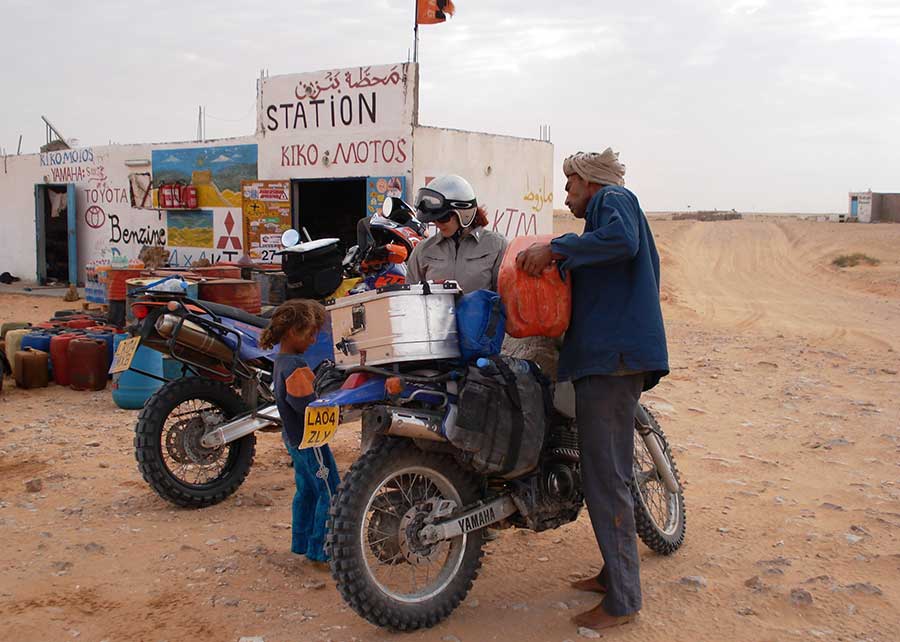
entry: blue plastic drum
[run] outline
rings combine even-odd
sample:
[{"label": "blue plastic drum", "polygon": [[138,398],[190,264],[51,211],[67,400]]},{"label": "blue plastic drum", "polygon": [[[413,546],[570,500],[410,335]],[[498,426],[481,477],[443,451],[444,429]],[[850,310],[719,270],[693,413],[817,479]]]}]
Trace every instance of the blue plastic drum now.
[{"label": "blue plastic drum", "polygon": [[[162,386],[163,382],[131,370],[113,375],[113,386],[112,397],[117,406],[124,409],[141,409],[152,395]],[[141,345],[136,352],[131,364],[133,368],[155,375],[162,378],[164,373],[163,368],[163,355],[159,352]]]}]

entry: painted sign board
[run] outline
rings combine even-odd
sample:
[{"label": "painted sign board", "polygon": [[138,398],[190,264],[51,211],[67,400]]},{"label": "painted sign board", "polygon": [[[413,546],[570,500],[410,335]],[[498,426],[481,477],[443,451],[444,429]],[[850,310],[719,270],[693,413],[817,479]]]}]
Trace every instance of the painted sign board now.
[{"label": "painted sign board", "polygon": [[245,245],[250,259],[257,262],[272,262],[276,259],[275,252],[283,248],[280,241],[281,234],[292,227],[290,189],[290,181],[262,180],[260,181],[244,181],[241,187]]}]

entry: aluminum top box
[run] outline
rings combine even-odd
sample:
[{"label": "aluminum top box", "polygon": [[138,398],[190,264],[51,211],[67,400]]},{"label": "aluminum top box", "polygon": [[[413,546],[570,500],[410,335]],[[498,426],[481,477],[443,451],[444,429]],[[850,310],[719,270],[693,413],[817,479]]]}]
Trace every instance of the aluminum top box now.
[{"label": "aluminum top box", "polygon": [[456,297],[462,292],[454,281],[441,284],[412,284],[396,285],[342,298],[327,308],[331,314],[336,364],[342,367],[365,365],[374,366],[393,363],[458,358],[460,354],[458,342],[455,308]]}]

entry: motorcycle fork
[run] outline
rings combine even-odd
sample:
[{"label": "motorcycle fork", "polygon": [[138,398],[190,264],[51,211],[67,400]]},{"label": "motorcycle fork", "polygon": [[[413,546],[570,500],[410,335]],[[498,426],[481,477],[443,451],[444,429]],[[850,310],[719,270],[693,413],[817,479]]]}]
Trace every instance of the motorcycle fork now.
[{"label": "motorcycle fork", "polygon": [[674,494],[680,491],[679,484],[673,473],[653,429],[647,412],[639,403],[637,409],[635,416],[638,425],[637,431],[643,440],[654,462],[657,472],[667,489]]}]

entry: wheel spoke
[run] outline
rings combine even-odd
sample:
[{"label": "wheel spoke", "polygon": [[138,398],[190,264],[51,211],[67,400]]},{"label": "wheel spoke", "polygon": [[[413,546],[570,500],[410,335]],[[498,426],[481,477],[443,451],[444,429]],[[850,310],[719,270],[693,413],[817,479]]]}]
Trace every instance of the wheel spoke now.
[{"label": "wheel spoke", "polygon": [[[448,565],[458,564],[459,556],[463,554],[465,537],[461,536],[449,542],[440,542],[430,546],[417,541],[412,529],[419,529],[426,514],[434,508],[434,502],[449,497],[459,504],[455,490],[443,477],[434,477],[431,470],[415,468],[401,471],[386,479],[372,493],[365,511],[361,532],[365,565],[378,586],[395,599],[416,601],[443,588],[448,580]],[[409,566],[408,572],[398,572],[397,567],[405,564]]]},{"label": "wheel spoke", "polygon": [[201,486],[216,482],[226,470],[232,449],[231,444],[216,450],[204,449],[200,443],[200,439],[207,426],[207,420],[225,421],[225,414],[222,409],[207,401],[194,398],[186,400],[174,408],[167,417],[160,436],[163,463],[172,475],[184,483],[191,485]]},{"label": "wheel spoke", "polygon": [[388,535],[378,540],[374,541],[369,540],[368,543],[370,547],[374,546],[380,543],[388,540],[395,536],[392,535]]},{"label": "wheel spoke", "polygon": [[400,515],[393,510],[387,510],[381,507],[372,506],[373,511],[377,511],[396,517],[400,518]]}]

